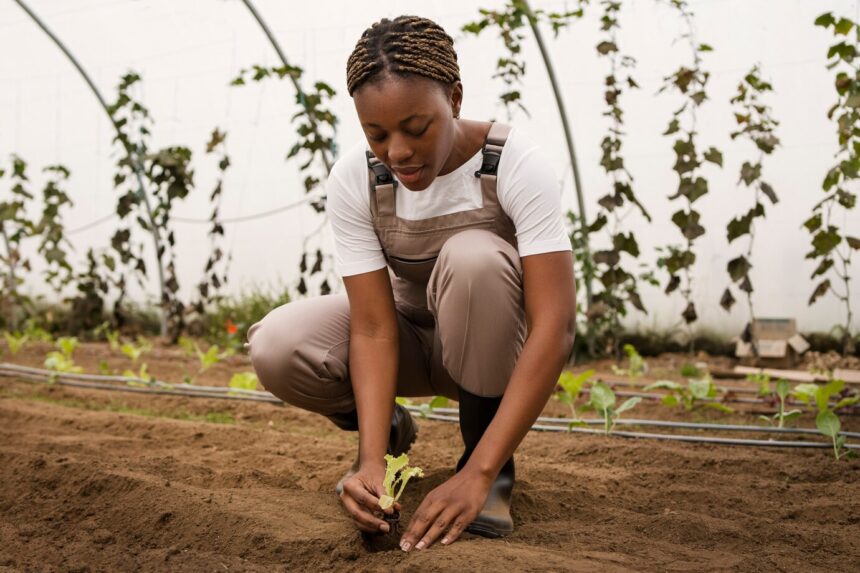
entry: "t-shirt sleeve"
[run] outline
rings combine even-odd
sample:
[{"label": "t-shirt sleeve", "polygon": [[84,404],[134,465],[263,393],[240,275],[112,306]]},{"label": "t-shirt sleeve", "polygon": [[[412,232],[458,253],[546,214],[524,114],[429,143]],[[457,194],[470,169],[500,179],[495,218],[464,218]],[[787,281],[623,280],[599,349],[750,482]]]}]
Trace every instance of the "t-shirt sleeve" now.
[{"label": "t-shirt sleeve", "polygon": [[372,224],[367,183],[366,167],[363,150],[354,148],[334,165],[326,183],[327,200],[326,204],[334,237],[335,247],[335,270],[342,277],[360,274],[384,268],[387,264],[379,241]]},{"label": "t-shirt sleeve", "polygon": [[569,238],[566,231],[561,206],[561,189],[552,166],[538,146],[517,130],[512,130],[503,150],[499,166],[499,185],[497,191],[501,206],[515,224],[519,253],[521,257],[542,253],[572,250]]}]

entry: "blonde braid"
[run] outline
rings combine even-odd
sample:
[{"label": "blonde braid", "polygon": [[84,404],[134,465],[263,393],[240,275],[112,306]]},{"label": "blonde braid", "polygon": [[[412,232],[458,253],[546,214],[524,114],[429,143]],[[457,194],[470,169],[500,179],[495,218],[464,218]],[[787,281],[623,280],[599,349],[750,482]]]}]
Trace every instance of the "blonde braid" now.
[{"label": "blonde braid", "polygon": [[449,85],[460,80],[459,68],[452,38],[436,22],[416,16],[401,16],[392,20],[382,19],[363,32],[347,62],[347,85],[350,96],[362,85],[382,76],[387,72],[398,74],[415,74]]}]

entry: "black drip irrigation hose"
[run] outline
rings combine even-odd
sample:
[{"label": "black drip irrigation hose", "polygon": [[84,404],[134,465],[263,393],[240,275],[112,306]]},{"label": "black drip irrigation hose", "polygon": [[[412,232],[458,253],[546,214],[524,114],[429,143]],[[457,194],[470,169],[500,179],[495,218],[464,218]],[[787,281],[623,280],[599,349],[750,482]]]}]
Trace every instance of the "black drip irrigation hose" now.
[{"label": "black drip irrigation hose", "polygon": [[[174,385],[156,380],[147,381],[137,378],[58,372],[0,363],[0,375],[29,381],[83,388],[149,394],[252,401],[284,405],[281,400],[267,392],[220,387],[179,384]],[[612,430],[611,435],[618,437],[726,445],[766,447],[832,448],[832,444],[822,442],[740,439],[678,434],[663,434]],[[820,435],[815,430],[799,428],[784,428],[645,420],[624,419],[615,421],[615,425],[643,426],[732,431]],[[603,430],[569,426],[574,420],[567,418],[540,417],[531,429],[540,431],[594,434],[606,434]],[[417,406],[405,406],[425,419],[459,423],[458,410],[450,408],[437,408],[428,413]],[[604,421],[600,419],[575,420],[590,425],[603,425]],[[846,437],[860,438],[860,432],[839,432]],[[844,444],[845,449],[860,450],[860,444]],[[124,381],[125,385],[99,382],[95,380]]]}]

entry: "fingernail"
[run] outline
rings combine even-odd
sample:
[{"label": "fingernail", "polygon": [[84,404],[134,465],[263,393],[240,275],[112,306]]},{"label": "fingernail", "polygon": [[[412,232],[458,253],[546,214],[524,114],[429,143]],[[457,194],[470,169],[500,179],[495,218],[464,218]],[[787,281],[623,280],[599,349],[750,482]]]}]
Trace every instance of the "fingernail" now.
[{"label": "fingernail", "polygon": [[420,550],[424,548],[425,544],[423,540],[422,540],[418,542],[416,546],[416,549]]},{"label": "fingernail", "polygon": [[442,539],[441,544],[446,545],[449,543],[449,539],[450,538],[446,537]]},{"label": "fingernail", "polygon": [[400,546],[401,548],[404,552],[408,552],[411,546],[411,544],[407,541],[403,541]]},{"label": "fingernail", "polygon": [[381,524],[380,525],[380,530],[387,533],[389,531],[389,527],[388,524],[383,523]]}]

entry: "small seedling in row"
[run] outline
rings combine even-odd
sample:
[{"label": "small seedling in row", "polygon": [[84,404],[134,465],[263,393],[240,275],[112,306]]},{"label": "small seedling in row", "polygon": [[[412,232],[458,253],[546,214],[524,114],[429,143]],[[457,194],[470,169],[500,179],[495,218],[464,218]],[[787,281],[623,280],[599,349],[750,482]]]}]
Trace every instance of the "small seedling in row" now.
[{"label": "small seedling in row", "polygon": [[856,453],[846,448],[845,447],[846,436],[840,434],[841,424],[838,416],[832,410],[826,410],[818,413],[816,417],[816,426],[820,433],[831,438],[833,446],[834,456],[836,460],[844,458],[851,459],[856,457]]},{"label": "small seedling in row", "polygon": [[758,396],[768,396],[772,393],[770,385],[771,379],[770,375],[762,373],[757,373],[753,374],[748,374],[746,378],[749,382],[756,383],[758,387],[757,392]]},{"label": "small seedling in row", "polygon": [[29,340],[29,335],[25,333],[24,334],[18,333],[4,332],[4,337],[10,352],[13,356],[23,349]]},{"label": "small seedling in row", "polygon": [[231,348],[227,348],[222,351],[218,345],[212,345],[204,352],[197,343],[185,337],[180,337],[178,343],[183,350],[188,356],[197,358],[199,365],[197,373],[192,377],[187,376],[183,377],[183,382],[193,384],[198,376],[227,357],[232,356],[236,352]]},{"label": "small seedling in row", "polygon": [[229,382],[229,386],[230,388],[246,390],[257,390],[259,380],[256,374],[252,372],[243,372],[241,373],[237,373],[232,376]]},{"label": "small seedling in row", "polygon": [[690,363],[686,363],[681,366],[680,372],[681,376],[689,379],[692,378],[701,378],[704,373],[694,364]]},{"label": "small seedling in row", "polygon": [[597,382],[591,386],[590,393],[590,399],[586,406],[587,409],[592,409],[601,414],[604,420],[604,429],[606,434],[609,434],[613,429],[620,414],[633,408],[641,401],[642,397],[633,397],[628,399],[615,409],[616,397],[613,391],[605,383]]},{"label": "small seedling in row", "polygon": [[668,390],[670,393],[663,397],[662,402],[666,405],[671,406],[682,405],[686,411],[690,411],[699,406],[716,409],[731,414],[734,410],[722,403],[709,401],[717,396],[718,390],[709,374],[700,379],[689,379],[686,386],[673,381],[661,380],[645,387],[646,391],[658,389]]},{"label": "small seedling in row", "polygon": [[97,339],[103,336],[110,346],[111,350],[116,351],[120,349],[120,335],[118,330],[114,330],[110,328],[110,323],[106,321],[93,330],[93,336]]},{"label": "small seedling in row", "polygon": [[785,401],[790,392],[790,387],[788,381],[784,379],[780,379],[776,384],[776,393],[779,399],[778,412],[771,417],[767,416],[759,416],[759,418],[773,425],[773,420],[777,420],[777,427],[783,428],[785,422],[793,420],[801,415],[801,411],[797,410],[785,411]]},{"label": "small seedling in row", "polygon": [[79,373],[83,371],[79,366],[75,365],[73,358],[74,352],[78,345],[78,339],[75,337],[62,337],[57,340],[56,345],[59,351],[52,351],[47,354],[44,364],[45,368],[59,372]]},{"label": "small seedling in row", "polygon": [[40,327],[35,325],[31,320],[28,320],[23,333],[28,336],[29,340],[47,343],[53,343],[54,339],[51,333]]},{"label": "small seedling in row", "polygon": [[622,347],[628,358],[628,368],[624,369],[612,364],[612,371],[617,375],[622,375],[627,376],[632,380],[644,375],[648,369],[647,364],[632,344],[626,344]]},{"label": "small seedling in row", "polygon": [[132,360],[132,363],[136,364],[141,357],[152,349],[152,344],[147,339],[142,336],[137,336],[137,345],[131,342],[123,343],[120,347],[120,351],[127,357]]},{"label": "small seedling in row", "polygon": [[[385,494],[379,498],[379,506],[383,510],[393,507],[401,496],[408,481],[414,477],[423,477],[423,470],[418,467],[410,467],[408,455],[404,453],[396,458],[389,454],[385,454],[386,471],[383,483]],[[385,514],[383,518],[389,525],[392,533],[397,532],[400,516],[399,511],[395,509],[392,515]]]},{"label": "small seedling in row", "polygon": [[155,379],[148,371],[148,366],[146,362],[142,363],[138,372],[136,373],[131,370],[125,370],[122,375],[127,378],[137,378],[146,382],[142,382],[135,380],[130,380],[126,382],[126,385],[140,387],[149,387]]},{"label": "small seedling in row", "polygon": [[[426,418],[431,414],[433,414],[436,409],[449,407],[449,399],[444,396],[433,396],[429,402],[423,403],[417,405],[417,412],[422,418]],[[403,397],[396,397],[395,402],[400,405],[405,406],[415,406],[415,402],[409,398]]]},{"label": "small seedling in row", "polygon": [[566,371],[561,374],[558,381],[558,386],[562,389],[555,393],[555,398],[561,403],[566,405],[570,408],[572,421],[568,425],[569,430],[575,426],[586,425],[580,419],[580,415],[577,411],[576,406],[576,402],[580,395],[585,384],[590,381],[595,372],[591,369],[576,375]]}]

